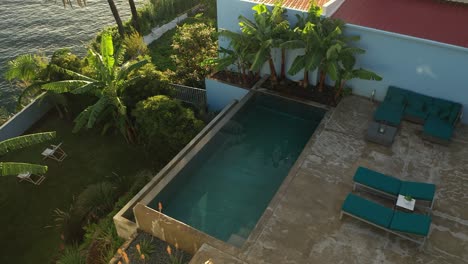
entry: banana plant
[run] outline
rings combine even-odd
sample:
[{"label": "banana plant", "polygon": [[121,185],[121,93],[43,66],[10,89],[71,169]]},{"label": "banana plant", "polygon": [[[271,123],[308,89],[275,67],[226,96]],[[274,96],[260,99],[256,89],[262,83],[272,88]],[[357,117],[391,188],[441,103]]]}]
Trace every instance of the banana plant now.
[{"label": "banana plant", "polygon": [[331,79],[335,81],[335,87],[336,91],[335,96],[335,100],[339,98],[347,81],[356,78],[360,79],[369,80],[381,81],[382,77],[372,71],[361,68],[355,68],[356,61],[355,54],[362,54],[366,52],[363,49],[350,47],[341,48],[341,46],[336,46],[327,56],[333,57],[333,59],[328,61],[334,61],[338,63],[330,63],[328,66],[328,72]]},{"label": "banana plant", "polygon": [[[21,149],[37,144],[48,141],[56,137],[56,132],[44,132],[42,133],[38,133],[15,137],[0,142],[0,156],[4,155],[12,151]],[[0,176],[15,175],[28,172],[35,174],[43,174],[47,172],[47,166],[40,165],[36,164],[25,163],[11,162],[0,162]]]},{"label": "banana plant", "polygon": [[134,142],[135,138],[135,131],[131,121],[128,116],[127,109],[121,98],[124,91],[129,85],[141,78],[140,76],[129,78],[130,73],[140,68],[148,62],[147,60],[142,60],[123,63],[123,59],[125,51],[124,47],[119,48],[115,54],[111,34],[105,33],[102,37],[99,53],[90,48],[88,58],[89,65],[94,71],[94,76],[90,77],[71,70],[66,69],[56,66],[57,70],[62,71],[75,79],[47,83],[42,85],[42,89],[58,93],[87,94],[97,97],[97,101],[82,111],[74,120],[75,124],[73,131],[77,132],[83,128],[92,128],[97,123],[104,122],[103,134],[112,126],[116,126],[128,142]]},{"label": "banana plant", "polygon": [[222,56],[215,60],[216,66],[218,70],[224,70],[233,65],[237,66],[237,70],[241,75],[243,85],[248,83],[249,70],[252,64],[255,53],[258,48],[258,44],[246,35],[242,33],[239,33],[227,30],[220,30],[219,35],[230,39],[230,44],[228,48],[221,47],[219,51]]},{"label": "banana plant", "polygon": [[270,77],[273,82],[277,82],[278,79],[272,55],[272,48],[277,47],[278,39],[276,39],[277,33],[277,29],[273,20],[272,14],[265,4],[261,4],[253,6],[255,7],[251,8],[255,11],[254,16],[254,22],[241,15],[239,17],[239,24],[241,28],[241,32],[245,34],[257,42],[258,42],[259,46],[252,63],[251,70],[256,72],[260,70],[264,63],[268,62],[270,69]]}]

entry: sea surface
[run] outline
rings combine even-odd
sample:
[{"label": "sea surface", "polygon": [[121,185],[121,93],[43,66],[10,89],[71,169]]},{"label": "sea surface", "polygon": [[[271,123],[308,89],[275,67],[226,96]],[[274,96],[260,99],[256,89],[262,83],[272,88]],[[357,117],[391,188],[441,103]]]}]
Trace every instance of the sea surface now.
[{"label": "sea surface", "polygon": [[[87,0],[87,6],[83,8],[77,6],[64,8],[61,0],[54,1],[36,0],[0,0],[0,107],[4,107],[10,112],[14,111],[19,90],[15,85],[5,80],[4,76],[7,62],[22,54],[33,53],[43,53],[49,56],[57,49],[67,47],[77,54],[82,55],[86,53],[86,45],[103,27],[114,25],[115,21],[106,0]],[[118,10],[123,21],[130,19],[130,10],[127,0],[115,0]],[[145,1],[137,0],[137,6]]]}]

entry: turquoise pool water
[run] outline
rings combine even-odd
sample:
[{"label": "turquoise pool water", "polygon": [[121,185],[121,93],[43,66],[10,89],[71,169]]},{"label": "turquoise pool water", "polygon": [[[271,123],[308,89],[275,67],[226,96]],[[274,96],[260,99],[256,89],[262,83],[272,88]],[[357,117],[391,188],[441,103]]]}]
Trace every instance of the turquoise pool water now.
[{"label": "turquoise pool water", "polygon": [[247,238],[261,216],[324,115],[324,110],[273,96],[257,93],[210,141],[187,165],[155,198],[148,206],[157,209],[160,201],[163,206],[163,213],[221,240],[237,245]]}]

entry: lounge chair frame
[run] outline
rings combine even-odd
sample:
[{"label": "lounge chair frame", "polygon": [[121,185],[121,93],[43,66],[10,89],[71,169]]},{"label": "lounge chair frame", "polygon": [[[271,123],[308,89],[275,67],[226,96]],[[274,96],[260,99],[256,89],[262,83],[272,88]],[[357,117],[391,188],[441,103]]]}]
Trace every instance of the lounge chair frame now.
[{"label": "lounge chair frame", "polygon": [[[19,182],[26,181],[30,182],[31,183],[36,185],[40,185],[45,179],[45,176],[38,174],[32,174],[28,172],[29,173],[18,174]],[[31,177],[34,175],[38,177],[38,178],[35,182]]]},{"label": "lounge chair frame", "polygon": [[[51,148],[46,148],[42,153],[42,154],[44,157],[43,159],[49,158],[55,160],[59,162],[62,162],[67,156],[67,155],[63,149],[61,147],[62,143],[61,143],[57,145],[51,145]],[[47,154],[46,151],[50,152],[50,154]]]},{"label": "lounge chair frame", "polygon": [[[357,187],[362,187],[362,189],[367,191],[371,193],[374,193],[381,196],[382,197],[394,200],[396,204],[396,201],[399,195],[395,195],[376,189],[371,187],[357,182],[354,182],[353,189],[353,191],[357,191]],[[435,193],[433,198],[432,201],[424,200],[417,200],[416,207],[426,209],[429,213],[432,212],[434,203],[436,199],[437,194]],[[427,203],[431,202],[429,206],[420,206],[421,201],[422,202]]]},{"label": "lounge chair frame", "polygon": [[[431,231],[430,229],[429,232],[426,236],[421,236],[423,237],[422,241],[421,239],[416,239],[407,235],[404,233],[399,232],[388,229],[379,225],[377,225],[373,223],[359,217],[348,212],[341,210],[340,215],[340,220],[342,219],[343,215],[347,215],[354,218],[369,224],[375,227],[379,228],[388,232],[395,235],[411,241],[419,245],[419,249],[422,250],[426,241],[427,237],[430,235]],[[417,235],[413,235],[415,236],[422,237],[418,235]]]}]

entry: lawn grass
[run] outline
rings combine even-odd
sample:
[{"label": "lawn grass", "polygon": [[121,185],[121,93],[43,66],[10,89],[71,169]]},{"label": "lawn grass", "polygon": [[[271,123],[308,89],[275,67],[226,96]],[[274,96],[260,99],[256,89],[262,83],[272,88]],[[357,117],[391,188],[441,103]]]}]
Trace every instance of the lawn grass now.
[{"label": "lawn grass", "polygon": [[[41,185],[37,186],[25,181],[19,182],[16,176],[0,177],[0,208],[1,212],[0,223],[1,228],[0,237],[0,263],[51,263],[52,258],[56,256],[61,242],[59,231],[55,228],[45,228],[54,224],[53,210],[57,208],[67,211],[76,196],[90,184],[106,180],[113,176],[113,172],[123,176],[127,175],[132,176],[143,170],[151,169],[151,162],[140,147],[127,144],[120,134],[102,136],[97,129],[82,132],[75,134],[71,133],[73,125],[72,121],[58,119],[55,111],[51,111],[47,116],[40,121],[28,132],[57,131],[57,138],[51,142],[38,145],[3,156],[0,161],[17,161],[44,164],[49,167],[45,180]],[[63,142],[62,148],[69,156],[62,162],[42,159],[41,152],[50,144]]]}]

